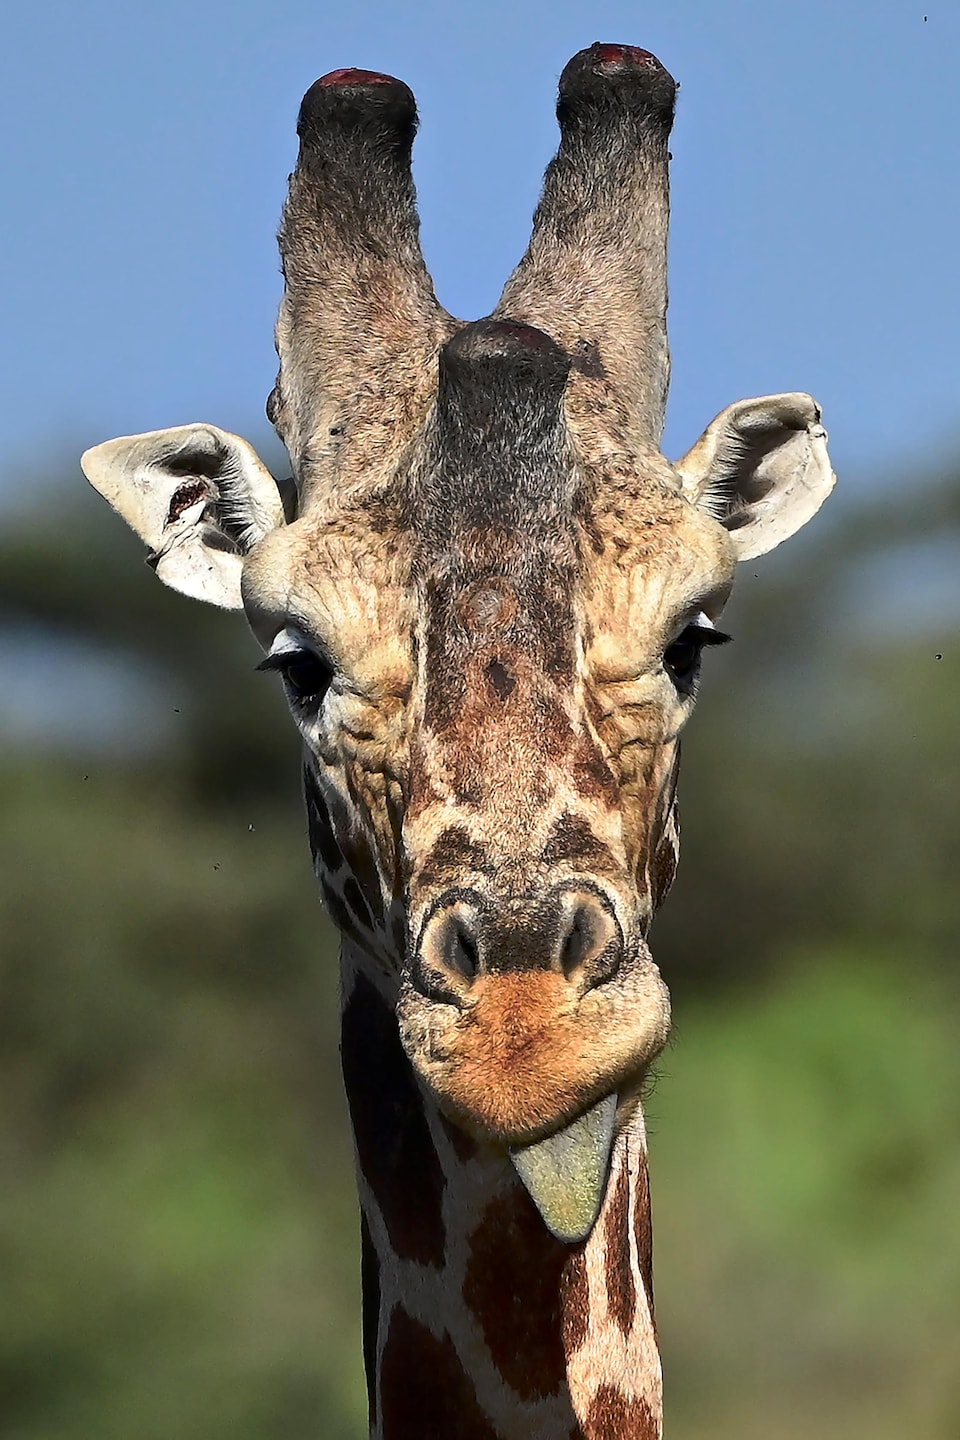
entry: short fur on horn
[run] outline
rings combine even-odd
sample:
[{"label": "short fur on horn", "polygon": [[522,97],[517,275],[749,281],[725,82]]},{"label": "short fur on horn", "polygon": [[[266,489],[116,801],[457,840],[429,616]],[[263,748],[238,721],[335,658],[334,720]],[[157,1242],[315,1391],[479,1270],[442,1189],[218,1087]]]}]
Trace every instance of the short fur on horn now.
[{"label": "short fur on horn", "polygon": [[286,287],[276,328],[281,370],[267,412],[291,454],[301,488],[301,507],[334,485],[342,490],[357,474],[369,479],[392,465],[399,450],[423,419],[435,385],[437,351],[457,326],[438,303],[422,255],[410,158],[418,119],[413,94],[403,82],[371,71],[337,69],[314,83],[303,99],[298,120],[299,157],[290,182],[279,238]]},{"label": "short fur on horn", "polygon": [[669,377],[669,354],[666,329],[669,196],[667,144],[673,120],[676,83],[651,53],[628,45],[596,44],[572,57],[561,75],[557,113],[562,133],[558,152],[548,167],[528,251],[506,286],[496,312],[543,328],[559,342],[607,399],[608,408],[623,412],[627,430],[642,442],[658,444],[662,430]]}]

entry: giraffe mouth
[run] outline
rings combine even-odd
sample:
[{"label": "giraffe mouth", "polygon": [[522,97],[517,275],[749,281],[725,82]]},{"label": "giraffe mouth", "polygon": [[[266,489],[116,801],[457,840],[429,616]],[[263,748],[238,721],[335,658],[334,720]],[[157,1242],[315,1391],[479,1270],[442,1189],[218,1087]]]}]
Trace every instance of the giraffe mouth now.
[{"label": "giraffe mouth", "polygon": [[618,1096],[612,1092],[567,1126],[544,1139],[529,1145],[511,1148],[509,1154],[519,1176],[552,1234],[564,1242],[575,1243],[587,1238],[600,1212],[607,1186]]}]

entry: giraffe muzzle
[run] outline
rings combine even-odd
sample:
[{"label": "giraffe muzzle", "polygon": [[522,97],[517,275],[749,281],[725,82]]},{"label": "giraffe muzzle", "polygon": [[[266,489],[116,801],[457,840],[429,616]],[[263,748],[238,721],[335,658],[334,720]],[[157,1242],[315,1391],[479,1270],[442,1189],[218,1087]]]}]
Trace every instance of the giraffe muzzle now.
[{"label": "giraffe muzzle", "polygon": [[468,1007],[479,978],[529,971],[547,971],[563,977],[577,997],[613,978],[624,957],[624,938],[612,902],[598,887],[577,884],[563,887],[525,917],[498,914],[495,905],[477,893],[463,890],[450,891],[433,903],[423,924],[411,971],[411,982],[425,997]]}]

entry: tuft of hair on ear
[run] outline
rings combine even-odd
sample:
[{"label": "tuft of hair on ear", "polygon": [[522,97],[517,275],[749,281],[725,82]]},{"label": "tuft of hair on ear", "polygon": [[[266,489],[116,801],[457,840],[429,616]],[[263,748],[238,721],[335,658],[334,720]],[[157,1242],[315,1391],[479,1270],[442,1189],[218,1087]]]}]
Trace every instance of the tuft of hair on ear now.
[{"label": "tuft of hair on ear", "polygon": [[756,471],[766,455],[775,448],[782,431],[774,430],[744,433],[730,427],[725,433],[716,450],[709,479],[698,497],[698,507],[732,531],[749,518],[750,508],[776,485],[775,477],[762,478]]},{"label": "tuft of hair on ear", "polygon": [[206,492],[216,525],[243,556],[274,526],[275,519],[266,512],[254,494],[240,453],[211,431],[204,436],[205,444],[197,444],[168,453],[161,458],[160,465],[170,473],[184,475],[185,486],[194,485],[196,498],[202,498],[201,486]]}]

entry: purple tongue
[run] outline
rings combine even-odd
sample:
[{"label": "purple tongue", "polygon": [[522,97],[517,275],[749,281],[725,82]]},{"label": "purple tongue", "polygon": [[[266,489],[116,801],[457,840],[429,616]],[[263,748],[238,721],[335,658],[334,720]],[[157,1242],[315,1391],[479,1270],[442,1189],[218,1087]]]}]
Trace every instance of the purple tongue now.
[{"label": "purple tongue", "polygon": [[606,1097],[566,1127],[543,1140],[510,1150],[510,1158],[550,1231],[559,1239],[571,1243],[583,1240],[588,1236],[598,1216],[605,1194],[613,1139],[617,1097],[615,1093]]}]

